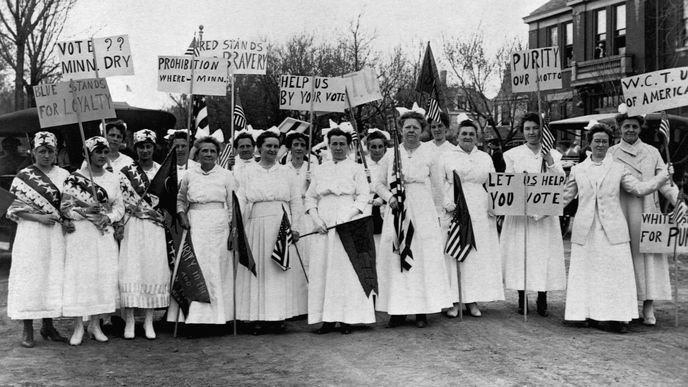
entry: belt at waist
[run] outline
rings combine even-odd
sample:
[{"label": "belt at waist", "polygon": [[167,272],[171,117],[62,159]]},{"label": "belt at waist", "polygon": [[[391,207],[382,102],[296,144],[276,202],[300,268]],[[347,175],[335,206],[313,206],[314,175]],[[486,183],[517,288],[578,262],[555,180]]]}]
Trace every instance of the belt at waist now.
[{"label": "belt at waist", "polygon": [[223,202],[208,202],[206,203],[190,203],[189,209],[196,210],[222,209],[226,208],[225,207],[225,203]]},{"label": "belt at waist", "polygon": [[283,211],[282,209],[283,207],[288,211],[289,206],[287,202],[281,201],[263,201],[261,202],[256,202],[252,204],[251,211],[249,218],[256,218],[270,216],[281,215]]}]

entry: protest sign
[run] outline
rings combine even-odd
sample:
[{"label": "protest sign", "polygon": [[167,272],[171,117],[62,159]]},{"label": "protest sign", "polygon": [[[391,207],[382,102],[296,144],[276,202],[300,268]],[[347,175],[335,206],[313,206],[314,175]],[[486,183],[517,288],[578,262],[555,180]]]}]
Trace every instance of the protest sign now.
[{"label": "protest sign", "polygon": [[347,74],[343,76],[348,93],[351,105],[353,107],[382,99],[376,72],[371,68],[367,67],[360,71]]},{"label": "protest sign", "polygon": [[[79,114],[82,122],[111,118],[116,118],[113,101],[105,78],[93,78],[62,82],[41,84],[33,87],[38,115],[41,128],[77,123],[77,111]],[[74,98],[73,90],[76,94],[76,98]]]},{"label": "protest sign", "polygon": [[[527,215],[562,215],[563,209],[563,193],[565,186],[566,178],[564,174],[536,173],[529,174],[519,173],[490,173],[487,186],[489,197],[489,205],[496,215],[524,215],[524,201],[527,201]],[[527,197],[523,196],[527,187]]]},{"label": "protest sign", "polygon": [[654,253],[673,254],[674,250],[674,245],[676,242],[676,251],[679,255],[688,253],[688,226],[678,227],[674,224],[673,213],[666,214],[656,213],[643,213],[641,218],[640,241],[640,253]]},{"label": "protest sign", "polygon": [[561,71],[560,54],[559,47],[545,47],[516,52],[512,52],[511,71],[512,93],[533,92],[537,91],[539,82],[539,90],[549,90],[562,88]]},{"label": "protest sign", "polygon": [[[61,71],[65,79],[80,79],[96,77],[96,62],[98,71],[98,77],[105,77],[119,75],[133,75],[134,71],[129,42],[128,35],[119,35],[103,38],[67,41],[58,42],[57,45]],[[94,60],[94,46],[96,55]]]},{"label": "protest sign", "polygon": [[662,70],[646,73],[625,78],[621,80],[622,89],[625,103],[628,107],[628,114],[632,116],[645,114],[654,112],[688,105],[688,67],[681,67]]},{"label": "protest sign", "polygon": [[257,74],[262,75],[266,74],[267,54],[267,43],[262,41],[254,41],[238,39],[227,39],[223,40],[203,40],[199,41],[198,47],[201,57],[216,57],[228,60],[229,66],[229,72],[232,74]]},{"label": "protest sign", "polygon": [[190,93],[190,87],[193,63],[193,89],[190,94],[222,96],[226,95],[227,83],[229,79],[227,73],[227,60],[218,58],[204,57],[199,57],[193,58],[189,56],[158,56],[158,84],[157,88],[159,91],[179,93]]},{"label": "protest sign", "polygon": [[311,97],[312,82],[314,82],[314,101],[313,108],[315,111],[328,112],[344,112],[346,107],[344,89],[344,78],[331,78],[289,75],[282,75],[280,79],[280,109],[285,110],[310,110],[311,106]]}]

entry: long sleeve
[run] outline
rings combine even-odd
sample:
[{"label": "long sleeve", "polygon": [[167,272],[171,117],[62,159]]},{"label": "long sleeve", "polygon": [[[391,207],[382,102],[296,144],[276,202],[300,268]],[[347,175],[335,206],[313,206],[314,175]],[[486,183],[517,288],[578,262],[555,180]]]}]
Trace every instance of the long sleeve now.
[{"label": "long sleeve", "polygon": [[356,188],[355,193],[355,200],[353,206],[357,209],[362,213],[364,212],[370,198],[370,191],[366,176],[364,170],[358,167],[354,176]]},{"label": "long sleeve", "polygon": [[230,224],[232,223],[233,211],[233,200],[232,193],[236,188],[236,183],[231,172],[227,171],[224,177],[224,185],[226,194],[225,195],[225,208],[227,212],[228,219]]},{"label": "long sleeve", "polygon": [[651,193],[659,189],[668,182],[662,175],[658,175],[647,181],[642,181],[634,177],[631,173],[625,170],[621,181],[622,186],[625,191],[638,197],[642,197]]},{"label": "long sleeve", "polygon": [[178,191],[177,198],[177,213],[186,212],[189,206],[188,197],[187,193],[188,193],[189,178],[187,173],[181,180]]},{"label": "long sleeve", "polygon": [[[303,202],[301,196],[301,188],[299,187],[300,183],[297,179],[295,173],[289,172],[294,176],[290,176],[289,182],[290,190],[290,210],[291,224],[293,229],[295,225],[301,224],[301,216],[303,216]],[[295,230],[301,232],[304,230]]]},{"label": "long sleeve", "polygon": [[578,187],[577,182],[575,177],[576,173],[576,168],[572,168],[567,181],[564,191],[563,199],[564,207],[568,205],[578,194]]},{"label": "long sleeve", "polygon": [[450,207],[453,203],[453,166],[448,162],[444,164],[442,177],[443,177],[442,185],[444,193],[443,198],[443,206],[445,210]]},{"label": "long sleeve", "polygon": [[439,156],[445,153],[440,153],[434,156],[429,167],[430,176],[431,190],[433,194],[433,199],[438,215],[442,211],[445,200],[445,192],[443,182],[443,177],[441,164],[443,164],[440,160]]},{"label": "long sleeve", "polygon": [[122,195],[121,190],[117,189],[112,193],[112,197],[110,202],[111,208],[109,212],[105,214],[110,220],[112,224],[113,223],[121,220],[124,214],[124,204]]},{"label": "long sleeve", "polygon": [[375,182],[374,190],[385,202],[389,202],[389,201],[392,196],[392,192],[387,188],[389,187],[388,180],[389,169],[392,165],[394,161],[393,155],[390,155],[390,157],[384,157],[381,161],[380,166],[377,171],[377,176]]},{"label": "long sleeve", "polygon": [[514,167],[514,161],[512,157],[512,152],[506,152],[504,153],[503,154],[503,159],[505,163],[505,173],[513,173],[515,172]]},{"label": "long sleeve", "polygon": [[319,195],[316,189],[316,184],[317,174],[314,170],[312,181],[305,195],[305,211],[307,212],[314,208],[317,209],[319,199]]}]

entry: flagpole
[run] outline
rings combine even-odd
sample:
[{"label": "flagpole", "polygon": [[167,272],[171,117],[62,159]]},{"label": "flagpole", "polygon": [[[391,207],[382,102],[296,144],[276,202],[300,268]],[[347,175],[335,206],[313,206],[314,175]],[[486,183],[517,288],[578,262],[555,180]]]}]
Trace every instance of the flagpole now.
[{"label": "flagpole", "polygon": [[366,172],[366,177],[369,184],[371,183],[371,179],[370,174],[365,157],[363,153],[362,145],[361,144],[360,135],[358,131],[354,113],[351,104],[349,95],[347,87],[345,90],[345,96],[347,105],[349,112],[349,117],[353,128],[357,136],[356,144],[356,148],[362,161],[364,168]]},{"label": "flagpole", "polygon": [[[86,141],[81,117],[81,113],[78,105],[75,111],[76,115],[83,147],[85,157],[88,171],[89,178],[91,181],[91,186],[93,197],[97,205],[99,203],[95,185],[96,185],[93,176],[91,163],[88,149],[85,142]],[[74,80],[70,80],[70,88],[72,93],[73,101],[77,99],[76,90],[74,86]]]},{"label": "flagpole", "polygon": [[[230,95],[230,102],[231,106],[230,111],[230,136],[229,143],[233,146],[235,131],[235,124],[234,122],[235,116],[234,112],[235,108],[235,78],[233,74],[230,74],[229,65],[227,69],[230,82],[230,88],[231,86]],[[237,150],[233,149],[231,150],[234,152]],[[233,169],[233,166],[229,169]]]},{"label": "flagpole", "polygon": [[[240,210],[238,214],[233,210],[239,205],[233,201],[238,199],[234,191],[232,191],[232,208],[233,206],[232,215],[233,213],[229,237],[232,237],[232,254],[233,276],[233,299],[232,303],[233,311],[233,336],[237,336],[237,318],[236,295],[237,289],[236,285],[237,279],[238,264],[236,255],[236,251],[238,246],[238,238],[239,238],[237,226],[237,221],[236,217],[241,215]],[[231,128],[233,129],[233,118]],[[233,91],[233,84],[232,86],[232,93]]]},{"label": "flagpole", "polygon": [[[667,131],[665,136],[664,134],[665,140],[665,151],[667,159],[667,165],[671,167],[671,160],[669,148],[670,136],[669,130],[670,130],[669,126],[669,122],[668,115],[665,110],[663,111],[662,112],[662,117],[666,120],[667,124]],[[673,176],[670,176],[670,186],[672,186],[672,188],[674,184],[673,180]],[[661,125],[661,118],[660,120],[660,127]]]},{"label": "flagpole", "polygon": [[527,298],[528,298],[527,289],[527,246],[528,224],[528,215],[527,204],[528,192],[527,184],[526,179],[527,181],[528,172],[524,170],[524,182],[523,180],[524,188],[524,251],[523,249],[524,257],[524,299],[523,297],[524,322],[527,322],[528,307],[528,303]]},{"label": "flagpole", "polygon": [[[91,38],[92,46],[93,58],[94,62],[95,76],[97,78],[99,78],[99,74],[97,60],[96,50],[95,43],[93,35]],[[105,119],[101,117],[101,128],[100,133],[102,137],[106,137],[106,128]],[[108,168],[114,172],[109,157],[107,159]]]},{"label": "flagpole", "polygon": [[295,242],[293,245],[297,254],[298,260],[299,258],[300,265],[304,274],[307,284],[309,283],[309,279],[303,263],[303,261],[297,246]]},{"label": "flagpole", "polygon": [[[178,271],[181,255],[186,239],[188,233],[188,229],[184,229],[182,235],[180,244],[178,248],[171,280],[170,283],[170,288],[169,292],[172,293],[174,285]],[[177,330],[179,317],[181,306],[178,302],[177,314],[175,320],[175,324],[174,328],[173,337],[177,338]]]},{"label": "flagpole", "polygon": [[[314,111],[315,89],[315,76],[311,76],[311,89],[310,112],[309,118],[310,122],[308,141],[308,149],[307,156],[308,160],[307,167],[307,178],[310,174],[311,164],[311,157],[313,133],[314,119]],[[310,179],[308,179],[307,183],[310,183]]]},{"label": "flagpole", "polygon": [[[190,78],[188,99],[187,110],[187,129],[188,127],[187,136],[187,147],[190,143],[190,134],[192,126],[193,100],[193,94],[194,72],[194,63],[196,59],[196,48],[197,46],[196,35],[194,32],[194,37],[192,41],[193,46],[190,67]],[[188,156],[187,158],[185,169],[188,169]],[[198,27],[202,29],[202,25]]]},{"label": "flagpole", "polygon": [[[673,299],[674,303],[674,326],[677,327],[679,326],[679,315],[678,292],[678,272],[677,249],[677,244],[678,238],[675,238],[674,242],[673,251],[673,270],[674,274],[673,283],[673,289],[674,295]],[[685,186],[685,180],[683,180],[682,187],[678,194],[675,206],[679,205],[683,195],[683,186]],[[678,228],[678,219],[674,218],[674,222],[676,227]]]},{"label": "flagpole", "polygon": [[456,261],[457,265],[457,283],[458,287],[459,305],[459,317],[460,321],[463,321],[463,302],[461,285],[461,271],[460,267],[462,262],[458,260]]}]

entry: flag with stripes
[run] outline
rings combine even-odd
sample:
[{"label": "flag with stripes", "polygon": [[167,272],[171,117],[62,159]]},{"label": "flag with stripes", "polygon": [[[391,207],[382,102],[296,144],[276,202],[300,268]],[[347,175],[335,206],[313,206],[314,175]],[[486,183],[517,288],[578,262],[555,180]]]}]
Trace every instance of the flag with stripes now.
[{"label": "flag with stripes", "polygon": [[674,208],[673,215],[674,223],[678,226],[688,224],[688,206],[685,202],[683,193],[682,189],[677,197],[677,202]]},{"label": "flag with stripes", "polygon": [[668,145],[670,138],[670,128],[668,119],[664,118],[662,118],[660,122],[659,128],[659,132],[663,135],[666,142]]},{"label": "flag with stripes", "polygon": [[200,51],[196,43],[196,38],[194,37],[191,42],[189,46],[186,50],[184,54],[184,55],[197,56],[195,57],[200,56]]},{"label": "flag with stripes", "polygon": [[247,121],[243,109],[239,103],[236,103],[234,109],[234,125],[235,131],[238,130],[244,129],[247,123]]},{"label": "flag with stripes", "polygon": [[440,121],[440,112],[444,110],[443,107],[445,101],[438,70],[429,42],[428,42],[424,56],[419,76],[416,85],[416,91],[422,95],[427,95],[425,105],[426,113],[426,117],[435,121]]},{"label": "flag with stripes", "polygon": [[283,216],[281,221],[277,238],[272,254],[272,260],[279,265],[281,269],[285,271],[290,268],[290,261],[289,248],[293,243],[293,237],[291,227],[288,216],[283,206]]},{"label": "flag with stripes", "polygon": [[231,155],[233,146],[231,141],[229,141],[225,143],[218,157],[217,164],[226,169],[230,169],[229,166],[229,162]]},{"label": "flag with stripes", "polygon": [[440,112],[441,110],[439,105],[436,99],[429,97],[427,102],[426,111],[426,117],[428,120],[432,120],[434,122],[439,122],[440,120]]},{"label": "flag with stripes", "polygon": [[193,133],[199,129],[203,129],[209,133],[209,128],[208,111],[206,103],[206,97],[199,95],[194,95],[193,100],[192,113],[194,117],[194,126],[195,128]]},{"label": "flag with stripes", "polygon": [[460,178],[454,170],[453,175],[455,208],[449,228],[447,241],[444,252],[458,261],[462,262],[466,259],[472,249],[476,249],[472,223],[465,198],[463,192]]},{"label": "flag with stripes", "polygon": [[555,138],[552,133],[549,127],[546,123],[543,123],[542,129],[541,152],[544,155],[548,154],[554,146]]},{"label": "flag with stripes", "polygon": [[413,256],[411,248],[414,232],[414,227],[409,216],[407,215],[405,205],[405,190],[402,183],[401,175],[399,171],[401,161],[395,160],[395,164],[393,172],[393,179],[390,185],[391,191],[397,202],[397,209],[392,211],[395,230],[395,238],[393,243],[394,251],[399,254],[401,263],[401,270],[410,270],[412,266]]},{"label": "flag with stripes", "polygon": [[232,240],[231,246],[236,252],[239,263],[247,268],[253,275],[257,276],[256,264],[251,251],[243,221],[241,210],[238,199],[235,192],[232,190],[232,205],[233,209],[232,222],[232,231],[229,236]]}]

